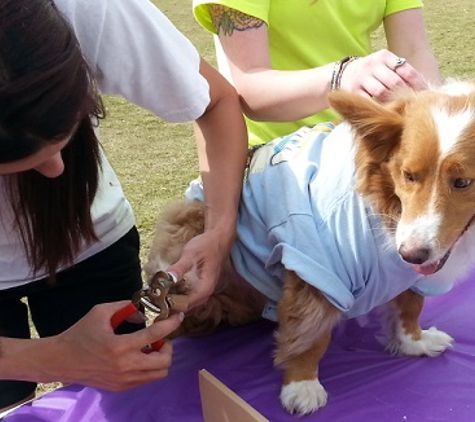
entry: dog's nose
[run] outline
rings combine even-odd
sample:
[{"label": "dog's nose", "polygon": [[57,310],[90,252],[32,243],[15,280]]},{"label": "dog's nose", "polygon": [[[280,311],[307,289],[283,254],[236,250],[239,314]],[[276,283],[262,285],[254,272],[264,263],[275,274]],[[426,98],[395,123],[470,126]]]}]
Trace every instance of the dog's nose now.
[{"label": "dog's nose", "polygon": [[430,249],[425,247],[407,247],[403,242],[399,249],[399,253],[404,260],[409,263],[414,264],[422,264],[428,260],[430,255]]}]

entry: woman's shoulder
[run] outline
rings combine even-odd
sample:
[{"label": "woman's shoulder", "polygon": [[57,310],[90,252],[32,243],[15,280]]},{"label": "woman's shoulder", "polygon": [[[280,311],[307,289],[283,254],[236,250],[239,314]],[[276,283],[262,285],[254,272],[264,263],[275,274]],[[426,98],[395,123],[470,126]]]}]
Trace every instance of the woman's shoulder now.
[{"label": "woman's shoulder", "polygon": [[74,31],[88,62],[92,65],[94,65],[99,43],[101,38],[101,33],[104,23],[108,4],[108,0],[54,0],[54,3],[58,10],[69,22]]}]

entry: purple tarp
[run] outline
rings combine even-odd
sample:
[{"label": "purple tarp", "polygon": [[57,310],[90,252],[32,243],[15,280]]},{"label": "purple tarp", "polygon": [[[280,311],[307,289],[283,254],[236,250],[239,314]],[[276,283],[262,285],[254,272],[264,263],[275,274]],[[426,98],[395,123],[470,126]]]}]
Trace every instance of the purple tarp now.
[{"label": "purple tarp", "polygon": [[357,422],[430,421],[475,422],[475,290],[475,274],[447,295],[427,299],[420,323],[426,328],[435,325],[455,338],[455,346],[437,358],[419,358],[391,357],[384,350],[380,325],[372,316],[346,321],[336,330],[331,346],[320,365],[320,379],[330,395],[327,406],[311,416],[299,417],[289,415],[283,411],[278,400],[280,388],[281,372],[272,366],[273,332],[275,325],[265,321],[243,327],[230,329],[202,338],[183,338],[175,341],[174,363],[168,378],[124,393],[114,393],[73,385],[54,391],[18,409],[4,418],[4,422],[77,422],[94,421],[127,422],[170,421],[197,422],[202,420],[198,381],[198,370],[205,368],[234,391],[272,422],[288,421],[303,422]]}]

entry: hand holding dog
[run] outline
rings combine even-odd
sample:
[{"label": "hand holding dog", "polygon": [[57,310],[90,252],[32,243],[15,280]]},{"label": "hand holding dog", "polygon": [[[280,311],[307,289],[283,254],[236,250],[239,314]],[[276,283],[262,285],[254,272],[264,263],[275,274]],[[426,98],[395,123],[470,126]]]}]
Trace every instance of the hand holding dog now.
[{"label": "hand holding dog", "polygon": [[42,382],[58,381],[65,383],[77,383],[113,391],[123,391],[167,376],[172,360],[172,345],[167,341],[159,352],[143,353],[142,348],[151,343],[165,337],[179,326],[183,318],[183,314],[175,314],[166,320],[155,323],[144,329],[130,334],[116,335],[111,327],[110,320],[113,314],[125,306],[126,301],[97,305],[74,325],[57,336],[31,340],[24,340],[9,338],[2,338],[2,356],[0,368],[0,376],[6,379],[10,378]]},{"label": "hand holding dog", "polygon": [[222,265],[229,252],[230,246],[226,246],[219,242],[215,234],[211,230],[204,233],[193,238],[185,245],[180,259],[166,270],[176,275],[178,280],[184,279],[188,288],[190,289],[189,298],[189,309],[195,308],[206,303],[209,298],[214,291],[221,271]]},{"label": "hand holding dog", "polygon": [[405,87],[409,87],[417,91],[427,88],[427,83],[423,75],[419,72],[409,63],[387,50],[380,50],[376,52],[348,63],[342,74],[340,88],[349,91],[368,97],[372,97],[384,102],[388,102],[394,98],[394,91]]}]

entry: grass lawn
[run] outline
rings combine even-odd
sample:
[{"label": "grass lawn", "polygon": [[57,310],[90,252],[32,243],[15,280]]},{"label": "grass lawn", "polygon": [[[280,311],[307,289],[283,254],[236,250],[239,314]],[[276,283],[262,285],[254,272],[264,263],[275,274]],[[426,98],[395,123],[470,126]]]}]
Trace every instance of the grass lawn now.
[{"label": "grass lawn", "polygon": [[[146,258],[151,240],[157,215],[164,204],[181,196],[189,181],[197,175],[196,157],[191,124],[173,124],[167,123],[119,98],[105,97],[108,116],[102,125],[102,139],[106,152],[115,168],[125,191],[135,210],[137,223],[142,239],[142,259]],[[475,41],[475,8],[473,0],[425,0],[425,19],[432,45],[444,76],[467,77],[475,79],[475,58],[473,52]],[[203,56],[215,65],[214,50],[211,35],[199,27],[192,16],[191,3],[177,0],[154,0],[155,3],[195,45]],[[383,47],[382,31],[378,31],[373,39],[376,47]],[[39,387],[41,392],[55,388],[58,384],[47,384]]]}]

